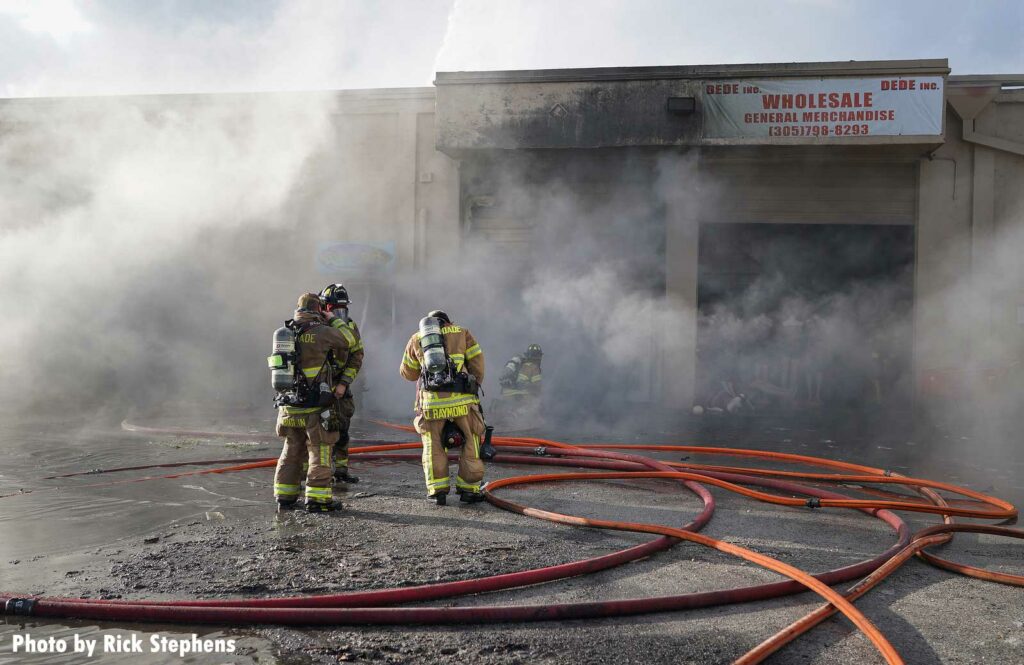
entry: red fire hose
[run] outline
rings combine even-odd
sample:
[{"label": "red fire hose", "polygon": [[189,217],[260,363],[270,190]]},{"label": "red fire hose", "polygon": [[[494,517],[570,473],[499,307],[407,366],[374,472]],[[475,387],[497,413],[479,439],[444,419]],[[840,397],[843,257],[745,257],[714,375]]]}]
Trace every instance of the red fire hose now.
[{"label": "red fire hose", "polygon": [[[1017,510],[1005,501],[953,485],[901,476],[876,468],[799,455],[736,449],[654,445],[633,446],[618,444],[572,445],[531,437],[496,437],[494,443],[506,449],[531,449],[535,456],[501,454],[493,461],[602,469],[595,473],[571,473],[519,476],[490,482],[486,497],[493,505],[522,514],[565,524],[658,534],[659,539],[600,557],[538,569],[471,580],[374,591],[299,597],[254,599],[153,601],[35,598],[0,593],[0,601],[9,612],[37,616],[101,620],[206,623],[357,624],[462,623],[593,618],[665,611],[763,599],[810,589],[827,599],[829,604],[747,654],[739,662],[754,664],[818,623],[838,608],[860,628],[889,663],[903,662],[881,633],[850,603],[915,554],[946,569],[1002,583],[1024,586],[1024,577],[990,572],[949,562],[923,551],[926,546],[947,541],[953,532],[990,529],[986,532],[1024,539],[1020,530],[978,525],[951,525],[951,515],[999,520],[1016,518]],[[735,589],[673,596],[559,605],[409,608],[384,606],[520,587],[602,570],[664,549],[683,539],[735,555],[789,577],[792,581]],[[814,576],[763,555],[696,533],[712,516],[715,501],[702,484],[712,485],[762,501],[784,506],[853,508],[883,519],[898,532],[899,540],[891,549],[868,561]],[[544,482],[614,479],[648,478],[680,481],[703,500],[703,511],[683,528],[580,518],[527,507],[493,495],[493,491],[505,486]],[[625,450],[737,456],[810,465],[855,472],[830,474],[666,462],[613,450]],[[924,500],[888,492],[884,500],[862,500],[794,483],[789,478],[814,482],[901,485],[924,496]],[[910,536],[904,523],[888,509],[938,514],[947,522]],[[234,466],[117,481],[136,482],[207,473],[222,473],[274,465],[275,460],[233,460]],[[419,457],[390,451],[419,448],[419,444],[384,444],[350,449],[353,455],[398,459]],[[142,428],[125,424],[126,429],[155,434],[246,437],[251,435]],[[843,597],[826,586],[868,576]],[[200,461],[174,464],[114,469],[94,473],[199,465]],[[955,493],[967,498],[949,505],[935,490]],[[753,485],[784,492],[790,497],[749,488]],[[114,483],[97,483],[78,487],[96,487]],[[407,432],[411,427],[387,425]]]}]

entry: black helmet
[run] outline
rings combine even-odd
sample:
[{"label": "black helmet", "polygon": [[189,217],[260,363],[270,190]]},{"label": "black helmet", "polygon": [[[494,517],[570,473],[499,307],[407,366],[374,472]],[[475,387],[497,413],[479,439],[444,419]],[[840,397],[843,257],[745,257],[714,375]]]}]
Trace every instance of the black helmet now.
[{"label": "black helmet", "polygon": [[325,305],[336,307],[347,307],[350,302],[347,290],[342,283],[327,285],[319,294],[321,299]]},{"label": "black helmet", "polygon": [[451,323],[451,320],[448,315],[444,311],[440,310],[434,310],[429,312],[427,316],[439,319],[446,323]]},{"label": "black helmet", "polygon": [[543,354],[541,347],[537,344],[530,344],[527,349],[524,355],[526,359],[540,359]]}]

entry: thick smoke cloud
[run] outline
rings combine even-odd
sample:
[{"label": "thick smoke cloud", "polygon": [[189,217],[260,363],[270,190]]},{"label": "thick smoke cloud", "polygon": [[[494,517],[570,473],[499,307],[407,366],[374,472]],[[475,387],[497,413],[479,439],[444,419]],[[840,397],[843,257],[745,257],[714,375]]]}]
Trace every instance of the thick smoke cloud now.
[{"label": "thick smoke cloud", "polygon": [[[956,344],[930,366],[938,369],[935,386],[923,386],[938,397],[930,404],[932,421],[943,427],[972,432],[986,446],[1020,458],[1019,433],[1024,421],[1024,332],[1024,268],[1020,259],[1024,250],[1024,193],[1017,186],[998,190],[995,223],[987,236],[983,234],[953,237],[931,258],[933,262],[955,266],[965,264],[964,257],[969,257],[970,270],[957,275],[937,290],[921,293],[915,304],[918,325],[939,325]],[[1009,183],[1022,172],[1020,159],[1006,154],[997,160],[1001,173],[996,182]]]},{"label": "thick smoke cloud", "polygon": [[[486,406],[499,391],[497,379],[506,360],[536,342],[544,348],[545,405],[551,417],[621,424],[634,412],[646,410],[660,402],[661,338],[665,330],[684,327],[692,313],[668,307],[665,291],[665,201],[656,191],[662,176],[688,157],[674,157],[663,161],[629,151],[565,161],[532,154],[462,165],[465,176],[463,196],[465,223],[460,246],[436,249],[434,269],[399,281],[399,319],[394,338],[382,344],[391,359],[397,358],[419,318],[435,307],[445,308],[454,320],[470,328],[482,343],[487,360]],[[378,399],[407,410],[412,388],[387,381],[389,374],[374,386]]]},{"label": "thick smoke cloud", "polygon": [[[196,404],[223,406],[270,404],[263,360],[270,332],[288,316],[298,293],[329,280],[312,266],[319,240],[382,240],[390,232],[365,222],[388,190],[363,176],[334,178],[324,174],[359,174],[365,127],[349,126],[331,94],[89,100],[74,104],[7,101],[0,112],[0,216],[5,222],[0,240],[0,311],[21,351],[7,358],[2,398],[7,407],[161,406],[180,410]],[[887,240],[869,236],[825,248],[793,237],[764,244],[757,274],[745,269],[743,257],[725,256],[719,266],[751,278],[692,308],[673,301],[666,292],[666,235],[669,215],[711,220],[726,191],[698,168],[696,153],[651,154],[625,151],[580,159],[535,155],[462,166],[480,179],[464,182],[468,221],[456,246],[431,245],[430,271],[401,271],[395,278],[394,310],[390,293],[358,284],[352,291],[369,346],[362,398],[367,411],[407,414],[413,388],[396,377],[402,347],[425,311],[441,306],[477,334],[488,356],[488,405],[504,361],[533,341],[544,346],[547,406],[550,415],[620,425],[660,404],[666,382],[697,380],[696,402],[711,407],[724,382],[750,397],[756,413],[773,413],[820,400],[827,406],[859,408],[875,402],[903,408],[911,391],[911,263],[895,263],[895,271],[849,276],[801,288],[780,266],[806,266],[812,275],[825,262],[869,267]],[[1011,224],[994,243],[993,262],[934,297],[972,302],[974,292],[991,290],[1016,269],[1017,232]],[[691,328],[698,321],[698,365],[696,377],[665,375],[665,334]],[[975,358],[1013,356],[998,337],[979,337]],[[980,373],[969,376],[971,394],[991,398]],[[701,231],[703,242],[716,233],[711,224]]]},{"label": "thick smoke cloud", "polygon": [[[662,403],[664,386],[673,381],[696,381],[696,404],[724,409],[735,394],[745,394],[744,414],[838,413],[853,417],[900,414],[908,424],[916,406],[918,371],[933,368],[914,356],[915,307],[932,307],[937,299],[972,301],[967,292],[1004,293],[999,276],[1018,270],[1010,257],[1022,244],[1014,223],[999,232],[990,266],[915,304],[915,228],[908,226],[834,226],[703,224],[700,233],[700,292],[696,308],[666,293],[665,272],[678,258],[666,255],[666,227],[672,214],[691,220],[715,220],[729,191],[698,163],[696,153],[664,153],[659,156],[623,151],[612,157],[595,151],[580,159],[548,155],[505,156],[491,163],[486,156],[463,163],[466,224],[462,244],[439,275],[429,275],[407,287],[394,353],[398,353],[419,317],[432,307],[475,302],[450,312],[484,340],[491,374],[488,389],[496,393],[494,377],[506,359],[532,341],[544,345],[548,410],[553,414],[619,424]],[[972,354],[948,360],[967,380],[958,390],[958,426],[974,427],[979,402],[1008,412],[1016,392],[981,390],[975,385],[985,362],[1005,367],[1014,360],[1013,336],[987,336],[981,328]],[[666,375],[664,336],[693,327],[698,327],[696,376]],[[747,233],[744,242],[721,232]]]},{"label": "thick smoke cloud", "polygon": [[[339,112],[332,94],[84,99],[77,102],[11,101],[0,103],[0,310],[17,350],[6,359],[0,397],[8,407],[125,405],[270,404],[264,360],[269,333],[289,315],[298,293],[329,281],[313,267],[318,240],[386,242],[401,233],[389,218],[393,193],[381,179],[405,158],[394,135],[371,129],[367,120]],[[490,163],[482,156],[464,162],[463,203],[460,238],[451,247],[428,241],[430,271],[402,268],[390,289],[355,283],[356,314],[369,340],[363,403],[370,410],[407,414],[413,388],[396,378],[401,349],[425,311],[441,306],[476,333],[488,354],[488,403],[504,361],[533,341],[543,345],[549,413],[614,423],[660,403],[666,384],[697,379],[697,403],[709,404],[724,379],[741,392],[758,380],[793,391],[793,395],[767,395],[757,407],[764,413],[818,397],[834,404],[892,400],[911,391],[907,273],[857,276],[803,291],[770,264],[812,264],[828,253],[790,241],[774,243],[773,258],[750,279],[717,298],[690,303],[666,292],[666,274],[680,259],[667,255],[666,236],[671,219],[713,220],[727,192],[698,165],[697,153],[624,151],[594,151],[579,157],[525,154]],[[381,37],[379,18],[347,5],[322,10],[314,3],[291,3],[243,30],[243,48],[268,54],[245,68],[212,66],[202,89],[323,87],[326,79],[361,85],[387,84],[404,65],[382,54],[379,80],[365,74],[368,49],[360,34]],[[995,290],[1005,274],[1019,274],[1020,236],[1012,227],[998,232],[994,260],[932,298],[972,301],[979,289]],[[667,375],[666,336],[693,328],[697,321],[699,366],[695,377]],[[971,360],[1018,358],[1019,352],[990,337],[979,337]],[[879,241],[865,238],[841,248],[849,263],[869,262]],[[229,45],[240,36],[212,33],[199,24],[180,37]],[[346,23],[346,39],[328,39],[312,25]],[[893,340],[898,350],[885,370],[875,347]],[[795,359],[802,377],[788,382],[778,376]],[[337,79],[339,60],[364,74]],[[142,78],[132,75],[127,89],[145,88]],[[984,394],[973,373],[971,394]],[[881,372],[887,388],[875,386]]]},{"label": "thick smoke cloud", "polygon": [[149,400],[191,395],[194,399],[231,391],[224,378],[238,371],[239,349],[249,347],[237,328],[275,283],[288,283],[286,265],[253,265],[245,239],[256,237],[272,241],[276,233],[289,227],[287,208],[311,156],[325,145],[332,133],[329,98],[272,96],[256,98],[199,98],[165,106],[159,99],[95,101],[71,105],[9,102],[0,107],[0,125],[8,129],[0,140],[0,218],[5,221],[0,243],[0,311],[10,338],[20,341],[5,361],[4,401],[81,405],[115,397]]},{"label": "thick smoke cloud", "polygon": [[734,409],[775,411],[803,407],[863,408],[869,406],[907,409],[912,395],[913,229],[909,227],[775,227],[743,225],[706,228],[702,240],[698,404],[723,409],[740,393],[748,400],[731,404]]},{"label": "thick smoke cloud", "polygon": [[[4,360],[0,402],[4,409],[126,407],[270,404],[264,359],[270,332],[289,315],[299,292],[323,286],[312,266],[318,238],[343,238],[366,223],[365,196],[337,206],[331,196],[360,186],[329,157],[364,139],[359,131],[338,120],[336,95],[328,93],[0,100],[0,316],[12,345]],[[7,59],[0,69],[3,96],[320,89],[427,84],[447,4],[381,8],[355,2],[309,2],[165,5],[142,11],[100,3],[59,2],[0,6],[0,31],[13,51],[34,54],[30,61]]]}]

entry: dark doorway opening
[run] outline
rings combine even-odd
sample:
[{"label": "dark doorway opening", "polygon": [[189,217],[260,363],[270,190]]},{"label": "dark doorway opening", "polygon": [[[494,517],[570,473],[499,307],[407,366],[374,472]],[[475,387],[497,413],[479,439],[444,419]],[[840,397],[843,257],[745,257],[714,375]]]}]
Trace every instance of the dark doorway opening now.
[{"label": "dark doorway opening", "polygon": [[811,410],[825,408],[860,409],[875,405],[891,408],[907,408],[911,395],[911,362],[914,248],[914,230],[912,226],[773,224],[703,224],[700,233],[698,291],[698,404],[735,411]]},{"label": "dark doorway opening", "polygon": [[656,350],[661,329],[659,322],[666,289],[666,215],[656,189],[658,152],[616,149],[588,151],[501,151],[468,157],[461,166],[463,250],[486,269],[486,279],[470,287],[490,289],[485,297],[477,296],[476,315],[487,322],[473,330],[505,359],[522,352],[527,342],[538,342],[545,351],[544,390],[547,411],[606,413],[609,419],[619,418],[625,405],[657,402],[660,371]]}]

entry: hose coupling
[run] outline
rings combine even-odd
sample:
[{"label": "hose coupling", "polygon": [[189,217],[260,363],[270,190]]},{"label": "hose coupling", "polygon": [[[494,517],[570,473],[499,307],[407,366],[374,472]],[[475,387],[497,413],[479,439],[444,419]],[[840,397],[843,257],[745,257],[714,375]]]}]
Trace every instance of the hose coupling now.
[{"label": "hose coupling", "polygon": [[885,478],[886,477],[892,477],[893,475],[893,471],[888,469],[886,469],[883,474]]},{"label": "hose coupling", "polygon": [[540,446],[536,448],[533,451],[536,456],[545,456],[547,453],[547,448],[543,446]]},{"label": "hose coupling", "polygon": [[4,613],[10,615],[31,616],[37,601],[30,598],[9,598],[5,604]]},{"label": "hose coupling", "polygon": [[821,501],[819,497],[811,497],[806,500],[806,506],[810,508],[821,508]]}]

